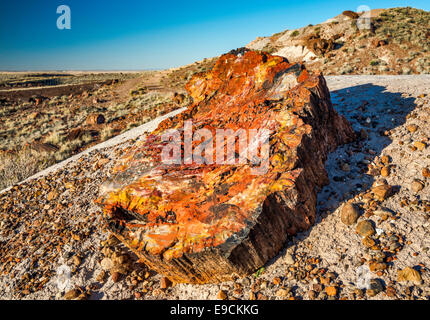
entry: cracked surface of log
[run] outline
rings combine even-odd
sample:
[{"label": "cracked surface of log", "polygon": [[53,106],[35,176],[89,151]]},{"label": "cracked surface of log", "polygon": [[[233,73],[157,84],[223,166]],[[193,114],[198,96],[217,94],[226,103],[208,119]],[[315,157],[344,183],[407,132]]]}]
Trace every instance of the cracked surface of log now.
[{"label": "cracked surface of log", "polygon": [[[328,153],[341,144],[352,141],[354,134],[348,122],[333,109],[325,79],[320,74],[310,75],[302,64],[291,64],[284,58],[254,51],[236,50],[220,57],[211,71],[194,75],[186,87],[194,101],[185,112],[164,121],[143,141],[124,151],[124,156],[118,160],[111,181],[103,186],[99,203],[107,220],[108,228],[150,267],[176,282],[203,283],[229,280],[234,276],[243,276],[256,270],[277,254],[288,236],[307,229],[314,223],[316,211],[316,191],[329,181],[323,165]],[[251,163],[221,164],[202,164],[194,163],[166,164],[161,161],[161,153],[166,144],[161,137],[169,129],[178,129],[182,143],[181,156],[186,152],[184,123],[192,119],[192,132],[204,128],[215,134],[216,129],[270,129],[270,149],[267,172],[253,175]],[[204,139],[198,139],[191,144],[195,149]],[[215,138],[206,142],[216,145]],[[224,150],[225,142],[217,150]]]}]

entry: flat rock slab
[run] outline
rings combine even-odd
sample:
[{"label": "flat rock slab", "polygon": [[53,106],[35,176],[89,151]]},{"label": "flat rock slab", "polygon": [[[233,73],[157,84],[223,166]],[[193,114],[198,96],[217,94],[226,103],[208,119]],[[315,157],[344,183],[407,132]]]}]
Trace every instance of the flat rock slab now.
[{"label": "flat rock slab", "polygon": [[[321,74],[310,75],[302,64],[291,64],[284,58],[254,51],[236,50],[220,57],[212,71],[195,75],[185,88],[194,100],[186,111],[162,122],[146,139],[125,150],[122,158],[118,160],[113,177],[102,187],[101,196],[97,201],[102,207],[109,229],[150,267],[176,282],[203,283],[224,281],[253,272],[278,253],[288,236],[307,229],[315,222],[316,190],[329,182],[323,165],[327,155],[339,145],[353,140],[354,133],[347,121],[333,109],[325,80]],[[241,139],[233,138],[234,154],[243,157],[230,163],[219,163],[229,149],[229,139],[216,140],[219,129],[245,132],[245,147],[241,147]],[[172,142],[163,138],[174,128],[181,161],[170,164],[161,155]],[[250,133],[252,129],[268,132],[267,140],[262,141],[257,154],[252,152],[255,146]],[[201,154],[204,159],[190,157],[190,147],[194,154]],[[206,155],[206,146],[213,146],[213,154]],[[187,142],[189,130],[194,134],[191,144]],[[209,134],[205,139],[196,132]]]}]

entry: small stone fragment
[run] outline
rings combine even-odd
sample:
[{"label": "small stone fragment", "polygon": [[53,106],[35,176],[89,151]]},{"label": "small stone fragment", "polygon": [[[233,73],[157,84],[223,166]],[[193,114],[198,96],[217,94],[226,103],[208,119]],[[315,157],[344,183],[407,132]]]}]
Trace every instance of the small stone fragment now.
[{"label": "small stone fragment", "polygon": [[375,245],[375,241],[370,237],[365,237],[364,239],[363,237],[362,243],[365,247],[370,248],[374,246]]},{"label": "small stone fragment", "polygon": [[111,259],[109,258],[104,258],[100,263],[102,268],[107,271],[112,269],[113,267],[113,263]]},{"label": "small stone fragment", "polygon": [[384,290],[384,288],[382,282],[378,279],[372,279],[370,282],[370,288],[366,291],[367,295],[371,297],[375,296]]},{"label": "small stone fragment", "polygon": [[311,290],[308,292],[309,299],[313,300],[316,299],[317,295],[317,293],[315,291]]},{"label": "small stone fragment", "polygon": [[372,262],[374,263],[370,263],[369,267],[370,271],[374,272],[381,271],[385,270],[387,267],[386,263],[380,262]]},{"label": "small stone fragment", "polygon": [[388,166],[384,166],[381,170],[381,175],[385,177],[389,176],[390,174],[390,170]]},{"label": "small stone fragment", "polygon": [[283,298],[286,298],[288,296],[289,292],[289,290],[283,288],[279,289],[276,293],[276,296]]},{"label": "small stone fragment", "polygon": [[418,128],[418,126],[414,124],[410,124],[412,125],[409,125],[406,127],[409,132],[412,133],[416,132]]},{"label": "small stone fragment", "polygon": [[379,217],[383,220],[386,220],[393,215],[392,214],[390,211],[383,209],[378,209],[373,212],[373,214]]},{"label": "small stone fragment", "polygon": [[398,273],[398,281],[401,282],[407,281],[411,281],[415,283],[421,283],[422,279],[420,273],[416,270],[410,267],[407,267],[402,270],[399,270]]},{"label": "small stone fragment", "polygon": [[325,291],[328,296],[336,296],[337,292],[337,288],[334,286],[329,286],[325,288]]},{"label": "small stone fragment", "polygon": [[368,237],[373,235],[375,234],[375,230],[372,224],[369,220],[363,220],[365,221],[361,221],[357,224],[356,231],[357,233],[364,237]]},{"label": "small stone fragment", "polygon": [[65,295],[63,297],[64,299],[69,300],[75,299],[79,297],[80,293],[81,292],[77,289],[72,289],[65,293]]},{"label": "small stone fragment", "polygon": [[381,157],[381,161],[384,165],[388,165],[390,161],[389,157],[385,155]]},{"label": "small stone fragment", "polygon": [[422,173],[423,177],[428,178],[430,178],[430,169],[426,167],[422,169]]},{"label": "small stone fragment", "polygon": [[119,282],[121,274],[120,273],[115,271],[115,272],[112,273],[111,278],[112,276],[112,281],[115,283]]},{"label": "small stone fragment", "polygon": [[418,150],[422,151],[426,148],[426,144],[420,141],[415,141],[414,144],[414,148],[415,146]]},{"label": "small stone fragment", "polygon": [[392,188],[390,185],[384,184],[383,185],[379,185],[372,188],[371,190],[377,200],[382,201],[388,198],[392,193]]},{"label": "small stone fragment", "polygon": [[352,204],[348,203],[346,204],[345,204],[341,210],[341,220],[344,224],[349,225],[350,225],[354,224],[357,220],[359,216],[359,212],[358,209]]},{"label": "small stone fragment", "polygon": [[419,180],[415,179],[411,184],[411,189],[414,193],[418,193],[420,191],[424,188],[424,184]]},{"label": "small stone fragment", "polygon": [[163,276],[160,280],[160,285],[161,289],[166,289],[168,288],[172,285],[172,281],[168,278]]},{"label": "small stone fragment", "polygon": [[295,263],[295,259],[293,255],[288,253],[286,253],[284,257],[284,262],[289,265],[291,265]]},{"label": "small stone fragment", "polygon": [[217,295],[217,299],[222,300],[226,300],[227,298],[227,294],[224,290],[220,290]]}]

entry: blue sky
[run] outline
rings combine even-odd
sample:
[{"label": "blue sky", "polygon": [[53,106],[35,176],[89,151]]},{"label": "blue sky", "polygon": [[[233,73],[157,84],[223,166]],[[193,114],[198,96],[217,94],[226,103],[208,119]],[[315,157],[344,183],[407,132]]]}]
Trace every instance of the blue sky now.
[{"label": "blue sky", "polygon": [[[14,1],[0,0],[0,70],[134,70],[168,68],[182,65],[224,53],[232,49],[243,46],[259,36],[266,36],[285,30],[322,22],[346,10],[356,10],[359,5],[367,5],[371,8],[381,8],[407,6],[430,10],[430,0],[371,0],[327,0],[323,1],[295,0],[221,0],[203,1],[185,0],[181,1],[107,0],[102,1],[62,0],[52,0]],[[56,25],[59,16],[56,12],[57,6],[65,4],[71,8],[71,30],[59,30]]]}]

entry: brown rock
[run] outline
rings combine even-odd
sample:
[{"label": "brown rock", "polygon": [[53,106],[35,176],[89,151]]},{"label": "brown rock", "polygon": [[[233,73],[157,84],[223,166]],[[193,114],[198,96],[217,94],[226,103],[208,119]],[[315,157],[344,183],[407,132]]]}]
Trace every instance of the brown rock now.
[{"label": "brown rock", "polygon": [[388,166],[384,166],[381,170],[381,175],[385,177],[389,176],[390,174],[390,170]]},{"label": "brown rock", "polygon": [[411,183],[411,187],[410,187],[413,192],[416,193],[420,192],[424,187],[424,183],[417,179],[416,179]]},{"label": "brown rock", "polygon": [[414,124],[410,124],[412,125],[407,125],[407,127],[406,127],[409,132],[412,133],[416,132],[418,128],[418,126]]},{"label": "brown rock", "polygon": [[347,10],[342,12],[343,15],[348,17],[352,19],[357,19],[359,18],[359,14],[353,11]]},{"label": "brown rock", "polygon": [[222,300],[226,300],[227,298],[227,294],[224,290],[220,290],[217,295],[217,299]]},{"label": "brown rock", "polygon": [[185,99],[185,95],[180,93],[175,92],[173,98],[173,100],[176,104],[181,105],[184,103]]},{"label": "brown rock", "polygon": [[384,185],[379,185],[372,188],[371,190],[377,200],[382,201],[386,199],[392,195],[392,188],[391,186],[387,184],[382,184]]},{"label": "brown rock", "polygon": [[77,139],[81,137],[84,133],[84,131],[80,128],[75,128],[71,130],[70,130],[66,138],[67,141],[72,141]]},{"label": "brown rock", "polygon": [[364,239],[363,237],[362,243],[365,247],[370,248],[374,246],[375,245],[375,241],[370,237],[365,237]]},{"label": "brown rock", "polygon": [[333,286],[329,286],[325,288],[325,291],[328,296],[336,296],[337,292],[337,288]]},{"label": "brown rock", "polygon": [[288,296],[290,292],[291,291],[284,288],[282,288],[278,290],[277,289],[276,296],[283,298],[289,297]]},{"label": "brown rock", "polygon": [[362,236],[363,237],[367,237],[371,236],[375,234],[375,230],[372,224],[369,220],[365,220],[359,222],[356,227],[356,232]]},{"label": "brown rock", "polygon": [[388,266],[384,263],[380,262],[373,262],[369,264],[369,267],[370,271],[374,272],[381,271],[385,270],[387,267]]},{"label": "brown rock", "polygon": [[315,291],[311,290],[308,292],[308,296],[310,298],[308,299],[315,300],[317,296],[317,293]]},{"label": "brown rock", "polygon": [[348,203],[344,205],[341,210],[341,220],[344,224],[349,225],[350,225],[354,224],[357,220],[359,216],[359,212],[358,209],[352,204]]},{"label": "brown rock", "polygon": [[[326,155],[338,145],[354,139],[354,133],[345,119],[337,114],[332,107],[324,78],[320,75],[310,75],[301,64],[291,64],[284,58],[264,53],[240,49],[220,57],[210,72],[195,74],[186,87],[194,102],[183,113],[162,122],[145,140],[129,149],[123,159],[119,159],[111,182],[121,187],[110,190],[98,200],[109,223],[108,229],[134,251],[147,266],[177,282],[205,283],[230,280],[232,275],[245,276],[258,269],[279,252],[288,236],[307,229],[314,223],[316,210],[316,188],[329,182],[324,167]],[[204,129],[214,134],[217,128],[229,128],[233,130],[256,128],[270,130],[270,158],[265,161],[268,171],[256,172],[258,165],[252,164],[245,156],[246,164],[226,164],[184,163],[185,149],[179,149],[181,164],[166,164],[160,157],[166,144],[161,138],[169,129],[177,128],[180,140],[184,141],[186,133],[184,127],[188,119],[192,119],[192,131]],[[191,147],[195,152],[200,143],[194,143]],[[222,156],[225,148],[219,147]]]},{"label": "brown rock", "polygon": [[65,298],[63,299],[70,300],[78,298],[81,293],[80,290],[76,289],[72,289],[65,293],[66,294],[62,297]]},{"label": "brown rock", "polygon": [[105,258],[100,262],[101,266],[104,269],[102,270],[107,270],[107,271],[112,269],[114,265],[111,259],[106,257],[107,258]]},{"label": "brown rock", "polygon": [[169,288],[172,284],[172,280],[171,282],[167,277],[162,277],[160,280],[160,285],[161,289],[165,289]]},{"label": "brown rock", "polygon": [[416,141],[415,140],[414,145],[418,150],[422,151],[426,148],[426,144],[420,141]]},{"label": "brown rock", "polygon": [[390,158],[387,156],[385,155],[381,157],[381,161],[384,165],[388,165],[390,162]]},{"label": "brown rock", "polygon": [[79,256],[75,255],[74,257],[73,255],[72,261],[73,259],[73,263],[76,267],[80,265],[82,260]]},{"label": "brown rock", "polygon": [[52,192],[49,192],[47,196],[47,200],[50,201],[58,197],[58,193],[54,191],[50,191]]},{"label": "brown rock", "polygon": [[400,282],[409,281],[420,284],[422,280],[420,273],[416,270],[410,267],[407,267],[402,270],[399,270],[398,273],[398,281]]},{"label": "brown rock", "polygon": [[99,124],[103,124],[105,121],[105,117],[101,114],[91,114],[87,117],[86,122],[86,123],[92,125]]},{"label": "brown rock", "polygon": [[120,281],[121,275],[119,272],[115,271],[111,273],[112,280],[115,284],[116,283]]}]

